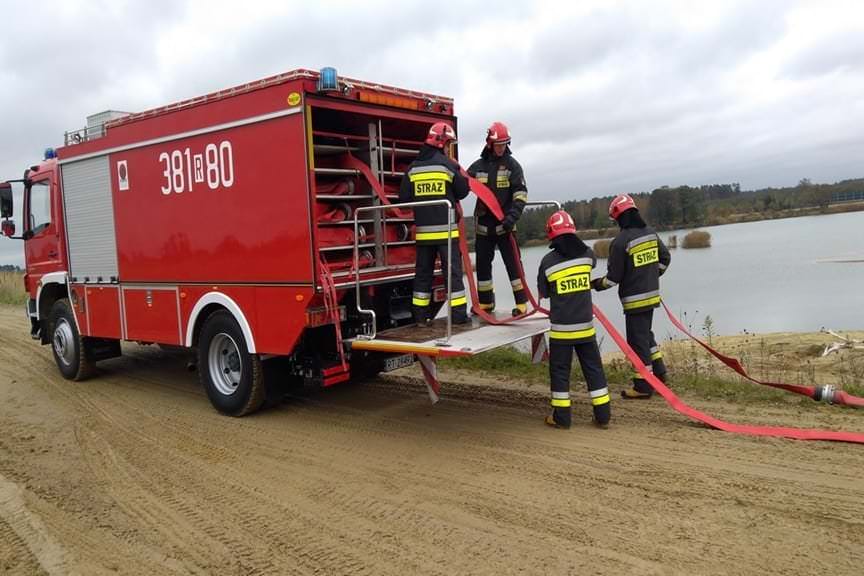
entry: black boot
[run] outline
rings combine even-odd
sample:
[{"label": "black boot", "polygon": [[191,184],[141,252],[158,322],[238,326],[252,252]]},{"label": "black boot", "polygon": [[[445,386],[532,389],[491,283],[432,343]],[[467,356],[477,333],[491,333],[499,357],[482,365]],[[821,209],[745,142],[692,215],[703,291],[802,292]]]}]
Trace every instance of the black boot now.
[{"label": "black boot", "polygon": [[633,378],[632,382],[633,384],[631,389],[621,391],[622,398],[627,399],[648,399],[652,397],[653,393],[653,388],[644,380],[640,378]]},{"label": "black boot", "polygon": [[569,408],[554,408],[553,413],[545,418],[545,424],[551,427],[562,429],[569,429],[571,426],[571,412]]},{"label": "black boot", "polygon": [[413,316],[417,327],[427,327],[431,325],[432,321],[428,314],[428,309],[414,306],[412,310]]},{"label": "black boot", "polygon": [[469,323],[471,321],[467,313],[463,312],[460,313],[455,311],[452,315],[451,320],[453,325],[461,325]]},{"label": "black boot", "polygon": [[605,429],[607,428],[611,419],[611,403],[608,402],[598,406],[593,406],[593,422],[595,426]]}]

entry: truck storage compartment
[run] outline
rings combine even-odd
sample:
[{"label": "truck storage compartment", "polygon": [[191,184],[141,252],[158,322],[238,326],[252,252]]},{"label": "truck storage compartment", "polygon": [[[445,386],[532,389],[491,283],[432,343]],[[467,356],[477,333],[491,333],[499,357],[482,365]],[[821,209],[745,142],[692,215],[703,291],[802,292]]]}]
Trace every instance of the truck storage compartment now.
[{"label": "truck storage compartment", "polygon": [[413,215],[409,208],[359,213],[356,234],[354,218],[359,208],[398,202],[399,185],[404,172],[417,153],[431,121],[420,118],[412,121],[392,119],[385,114],[363,113],[329,108],[323,103],[312,108],[311,119],[312,163],[316,244],[337,285],[343,286],[354,282],[354,252],[355,240],[359,249],[358,267],[361,279],[373,280],[412,273],[414,264]]}]

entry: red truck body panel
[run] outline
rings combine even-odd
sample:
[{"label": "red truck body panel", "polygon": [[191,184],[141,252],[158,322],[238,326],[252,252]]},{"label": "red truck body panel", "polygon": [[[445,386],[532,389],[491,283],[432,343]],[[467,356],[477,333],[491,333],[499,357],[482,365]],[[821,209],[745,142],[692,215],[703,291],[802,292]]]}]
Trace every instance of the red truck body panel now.
[{"label": "red truck body panel", "polygon": [[119,339],[123,337],[120,291],[118,286],[103,285],[95,286],[90,285],[85,287],[85,305],[88,331],[81,333],[94,337],[114,339]]},{"label": "red truck body panel", "polygon": [[[117,171],[112,171],[119,271],[123,282],[200,282],[313,283],[313,277],[308,188],[305,154],[305,133],[302,113],[291,116],[135,149],[110,155],[110,166],[125,160],[128,173],[128,190],[118,192]],[[186,158],[205,158],[208,145],[211,151],[221,143],[229,143],[233,162],[232,186],[211,189],[206,182],[206,168],[187,167]],[[163,193],[170,178],[164,175],[166,159],[180,157],[182,192]],[[204,181],[195,182],[197,169],[200,174]],[[194,177],[190,189],[189,173]]]}]

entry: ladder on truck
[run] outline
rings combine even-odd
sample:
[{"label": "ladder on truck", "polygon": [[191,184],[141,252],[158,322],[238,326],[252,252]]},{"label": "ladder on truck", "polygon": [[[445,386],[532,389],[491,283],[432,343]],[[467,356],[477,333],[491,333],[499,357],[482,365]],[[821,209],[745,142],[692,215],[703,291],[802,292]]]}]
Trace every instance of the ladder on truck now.
[{"label": "ladder on truck", "polygon": [[[402,355],[410,361],[404,362],[409,365],[415,356],[420,363],[431,401],[435,403],[439,398],[440,384],[437,373],[437,358],[474,356],[487,351],[531,339],[531,354],[534,362],[542,361],[547,353],[545,334],[551,328],[547,314],[539,313],[515,320],[503,313],[494,315],[499,324],[490,324],[473,315],[469,324],[453,326],[450,312],[451,288],[449,280],[452,263],[452,242],[448,246],[448,269],[443,271],[447,289],[444,318],[436,318],[428,328],[412,325],[377,331],[375,310],[363,308],[361,304],[359,275],[355,281],[357,310],[359,314],[372,316],[366,332],[345,341],[353,350]],[[372,206],[358,208],[354,216],[355,234],[354,257],[355,270],[358,266],[359,252],[356,231],[362,212],[375,212],[420,206],[445,205],[448,209],[448,238],[454,227],[452,204],[447,200],[428,201]],[[535,202],[528,205],[553,205],[560,209],[560,203],[553,201]],[[473,270],[467,266],[466,273],[472,276]]]}]

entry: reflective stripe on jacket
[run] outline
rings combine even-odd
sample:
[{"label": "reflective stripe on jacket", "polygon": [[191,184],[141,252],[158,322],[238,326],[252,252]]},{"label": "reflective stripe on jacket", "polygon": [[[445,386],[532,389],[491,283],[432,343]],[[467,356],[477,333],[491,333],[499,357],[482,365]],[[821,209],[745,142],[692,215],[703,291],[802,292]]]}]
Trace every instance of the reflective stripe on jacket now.
[{"label": "reflective stripe on jacket", "polygon": [[[465,198],[469,192],[468,180],[460,172],[459,166],[438,149],[424,145],[414,162],[408,168],[400,184],[400,202],[415,202],[433,200],[449,200],[454,208],[457,201]],[[433,244],[447,243],[448,207],[441,205],[415,207],[413,211],[416,225],[415,238],[418,243]],[[452,215],[450,221],[453,227],[449,238],[458,238],[457,222]]]}]

